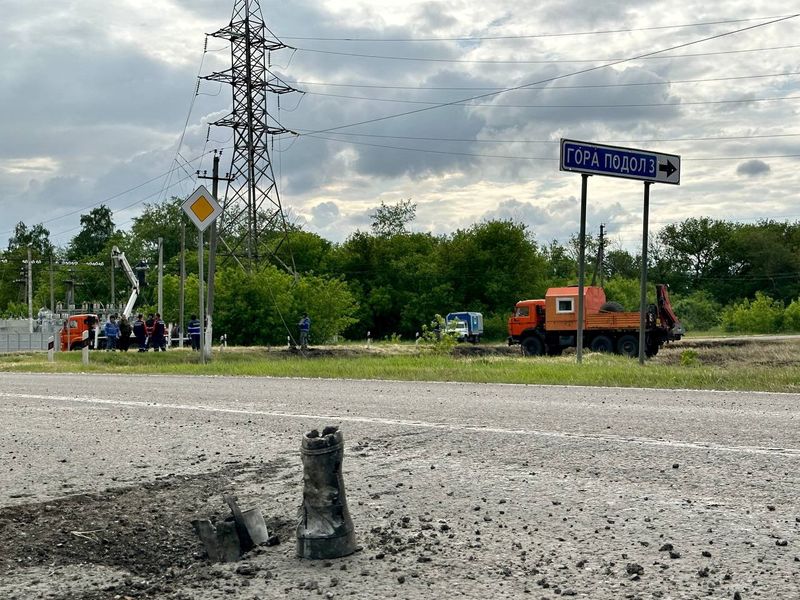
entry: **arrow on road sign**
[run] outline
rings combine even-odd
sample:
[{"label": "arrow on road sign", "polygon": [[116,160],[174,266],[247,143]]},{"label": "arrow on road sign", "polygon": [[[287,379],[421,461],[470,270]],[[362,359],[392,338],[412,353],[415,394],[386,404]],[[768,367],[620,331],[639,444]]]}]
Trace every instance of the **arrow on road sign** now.
[{"label": "arrow on road sign", "polygon": [[667,177],[670,177],[677,169],[672,163],[671,161],[667,160],[666,164],[660,163],[659,166],[659,172],[665,172]]}]

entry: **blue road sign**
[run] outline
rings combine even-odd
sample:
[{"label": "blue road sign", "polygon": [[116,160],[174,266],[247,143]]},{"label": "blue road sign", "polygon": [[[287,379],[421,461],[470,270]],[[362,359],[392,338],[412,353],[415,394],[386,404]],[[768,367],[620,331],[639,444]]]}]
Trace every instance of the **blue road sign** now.
[{"label": "blue road sign", "polygon": [[637,149],[605,145],[566,139],[561,139],[560,170],[567,171],[679,185],[680,181],[680,156]]}]

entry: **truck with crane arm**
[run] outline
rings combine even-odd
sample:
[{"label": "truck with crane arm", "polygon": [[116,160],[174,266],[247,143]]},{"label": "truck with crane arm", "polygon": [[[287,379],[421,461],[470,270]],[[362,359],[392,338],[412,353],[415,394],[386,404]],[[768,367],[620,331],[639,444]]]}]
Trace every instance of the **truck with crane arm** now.
[{"label": "truck with crane arm", "polygon": [[[79,314],[68,317],[61,331],[60,338],[60,346],[62,350],[71,350],[83,347],[83,331],[89,331],[88,343],[91,348],[102,347],[99,343],[101,336],[100,320],[98,314]],[[132,314],[133,308],[140,294],[141,285],[125,255],[118,247],[114,246],[112,250],[112,260],[115,266],[119,266],[125,274],[131,285],[131,293],[121,315],[127,318]]]},{"label": "truck with crane arm", "polygon": [[[578,287],[548,288],[544,299],[517,301],[513,314],[508,320],[508,345],[520,344],[525,355],[536,356],[544,354],[555,356],[560,355],[565,348],[577,346],[577,329]],[[607,301],[602,287],[586,286],[584,290],[584,311],[583,338],[584,346],[596,352],[613,352],[631,357],[639,356],[640,312],[622,312],[622,306]],[[680,340],[685,331],[671,306],[666,285],[658,284],[656,288],[656,304],[648,305],[645,322],[645,354],[649,357],[655,356],[664,343]]]}]

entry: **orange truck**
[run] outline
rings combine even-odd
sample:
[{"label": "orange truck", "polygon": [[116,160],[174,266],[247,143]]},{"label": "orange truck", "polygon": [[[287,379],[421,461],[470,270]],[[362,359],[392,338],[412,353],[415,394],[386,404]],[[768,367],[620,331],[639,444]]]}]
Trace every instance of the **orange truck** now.
[{"label": "orange truck", "polygon": [[90,348],[94,348],[95,340],[95,329],[99,327],[99,322],[98,315],[94,314],[81,314],[71,316],[67,319],[60,333],[60,347],[62,351],[75,350],[80,350],[83,346],[83,331],[89,331],[88,342]]},{"label": "orange truck", "polygon": [[[524,354],[534,356],[546,354],[553,356],[560,355],[566,347],[576,347],[578,300],[578,286],[549,288],[544,299],[519,301],[515,306],[514,314],[508,320],[508,345],[521,344]],[[621,306],[612,302],[607,302],[603,288],[594,286],[584,286],[584,312],[583,345],[593,351],[614,352],[631,357],[639,356],[640,312],[622,312]],[[666,342],[680,340],[685,331],[671,307],[666,286],[659,283],[656,287],[656,304],[648,306],[645,323],[645,355],[653,357]]]}]

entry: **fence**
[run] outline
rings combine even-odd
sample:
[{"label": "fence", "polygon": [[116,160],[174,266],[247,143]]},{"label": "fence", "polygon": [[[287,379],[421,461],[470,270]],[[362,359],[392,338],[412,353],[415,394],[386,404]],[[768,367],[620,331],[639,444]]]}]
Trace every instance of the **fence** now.
[{"label": "fence", "polygon": [[55,337],[56,345],[58,342],[58,332],[40,331],[34,333],[15,331],[0,331],[0,353],[37,350],[48,350],[48,343],[51,336]]},{"label": "fence", "polygon": [[0,353],[23,351],[34,351],[47,350],[50,336],[53,336],[57,348],[61,321],[52,321],[34,322],[34,333],[29,332],[30,325],[27,319],[0,320]]}]

